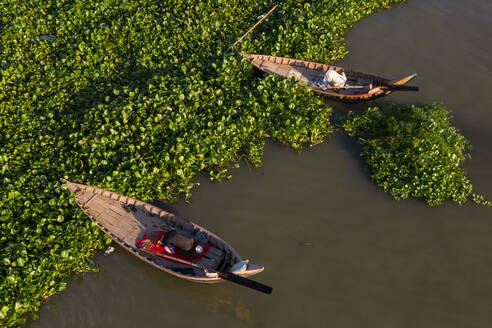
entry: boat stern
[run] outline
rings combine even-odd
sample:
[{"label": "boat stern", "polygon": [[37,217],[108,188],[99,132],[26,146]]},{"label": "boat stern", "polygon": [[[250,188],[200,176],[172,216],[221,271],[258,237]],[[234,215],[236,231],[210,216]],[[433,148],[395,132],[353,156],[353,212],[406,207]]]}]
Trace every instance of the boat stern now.
[{"label": "boat stern", "polygon": [[264,272],[264,268],[263,266],[250,263],[248,263],[247,269],[241,272],[235,272],[233,273],[244,277],[246,277],[251,276],[262,272],[263,270]]}]

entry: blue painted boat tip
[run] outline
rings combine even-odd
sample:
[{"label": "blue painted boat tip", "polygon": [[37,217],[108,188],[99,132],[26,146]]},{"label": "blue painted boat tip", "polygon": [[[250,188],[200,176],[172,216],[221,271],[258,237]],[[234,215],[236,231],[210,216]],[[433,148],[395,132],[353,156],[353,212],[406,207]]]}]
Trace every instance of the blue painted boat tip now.
[{"label": "blue painted boat tip", "polygon": [[416,77],[417,75],[417,73],[415,73],[411,75],[407,78],[410,80]]}]

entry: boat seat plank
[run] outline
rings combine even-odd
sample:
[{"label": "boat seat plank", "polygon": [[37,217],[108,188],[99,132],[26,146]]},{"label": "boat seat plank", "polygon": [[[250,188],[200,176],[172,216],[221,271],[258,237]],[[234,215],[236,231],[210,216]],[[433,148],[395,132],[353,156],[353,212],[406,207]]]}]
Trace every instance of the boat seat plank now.
[{"label": "boat seat plank", "polygon": [[214,254],[216,256],[220,256],[224,254],[224,251],[215,247],[212,246],[209,250],[208,252]]},{"label": "boat seat plank", "polygon": [[277,74],[283,76],[287,76],[291,69],[291,67],[287,65],[278,65],[275,69],[274,71],[276,75]]},{"label": "boat seat plank", "polygon": [[129,212],[122,207],[120,203],[116,203],[118,204],[112,204],[107,207],[109,208],[115,212],[122,216],[125,216],[129,214]]},{"label": "boat seat plank", "polygon": [[203,257],[193,263],[197,263],[195,264],[205,267],[209,269],[213,269],[217,266],[216,265],[213,260],[212,262],[209,258]]},{"label": "boat seat plank", "polygon": [[206,252],[208,253],[203,256],[205,257],[213,263],[213,264],[212,268],[216,269],[222,260],[225,256],[225,252],[222,253],[222,255],[218,256],[215,254],[211,254],[210,252]]}]

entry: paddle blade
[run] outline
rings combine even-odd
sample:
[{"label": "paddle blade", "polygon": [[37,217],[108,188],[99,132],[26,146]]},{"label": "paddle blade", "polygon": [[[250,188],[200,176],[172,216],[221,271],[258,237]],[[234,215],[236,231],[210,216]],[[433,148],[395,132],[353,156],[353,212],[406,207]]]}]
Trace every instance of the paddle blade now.
[{"label": "paddle blade", "polygon": [[260,283],[240,276],[230,273],[218,272],[219,277],[225,280],[239,284],[246,287],[251,288],[256,290],[267,294],[271,294],[272,290],[272,287],[265,285]]}]

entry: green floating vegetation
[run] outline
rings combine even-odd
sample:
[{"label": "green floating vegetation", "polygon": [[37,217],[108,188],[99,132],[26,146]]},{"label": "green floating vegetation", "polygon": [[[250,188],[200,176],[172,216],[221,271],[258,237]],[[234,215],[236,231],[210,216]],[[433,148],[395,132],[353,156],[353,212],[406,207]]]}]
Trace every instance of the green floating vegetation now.
[{"label": "green floating vegetation", "polygon": [[[60,177],[108,189],[141,199],[190,197],[197,172],[209,172],[212,179],[220,180],[228,175],[228,169],[243,157],[256,166],[261,164],[264,141],[267,137],[300,151],[305,144],[319,144],[332,129],[329,123],[331,109],[320,105],[322,100],[291,81],[270,76],[258,78],[253,68],[227,48],[272,6],[271,1],[233,0],[198,1],[112,0],[87,1],[77,0],[5,0],[0,3],[0,272],[0,327],[22,325],[28,313],[35,313],[44,299],[65,288],[64,279],[70,274],[94,269],[91,256],[107,242],[103,234],[83,216],[58,181]],[[285,56],[330,63],[345,56],[343,37],[348,28],[373,10],[386,7],[397,1],[381,0],[349,0],[309,1],[287,0],[252,33],[243,40],[237,50]]]},{"label": "green floating vegetation", "polygon": [[406,106],[388,105],[382,108],[371,108],[361,116],[351,112],[342,127],[349,136],[356,137],[362,146],[362,156],[372,171],[371,178],[382,188],[396,199],[405,199],[409,197],[423,198],[430,206],[440,205],[446,199],[462,204],[471,198],[477,203],[490,206],[490,202],[484,201],[483,197],[472,193],[472,186],[466,175],[466,171],[461,166],[467,156],[469,158],[470,144],[455,128],[450,125],[450,113],[440,105],[433,104],[419,107],[413,106]]}]

